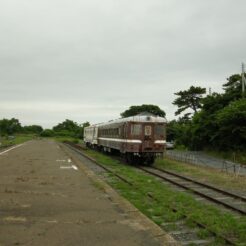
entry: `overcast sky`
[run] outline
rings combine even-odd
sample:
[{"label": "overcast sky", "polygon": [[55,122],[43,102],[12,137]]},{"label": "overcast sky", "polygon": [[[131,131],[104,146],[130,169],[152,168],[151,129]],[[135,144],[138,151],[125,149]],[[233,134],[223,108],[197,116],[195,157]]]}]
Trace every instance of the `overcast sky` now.
[{"label": "overcast sky", "polygon": [[246,5],[246,0],[127,0],[4,0],[0,1],[0,119],[14,117],[19,119],[23,125],[30,124],[39,124],[45,127],[51,127],[67,118],[80,123],[87,121],[96,123],[118,118],[120,113],[132,105],[149,104],[156,104],[166,112],[168,121],[173,119],[176,108],[171,104],[175,97],[174,93],[180,90],[187,89],[192,85],[206,87],[219,92],[227,77],[235,73],[240,73],[241,62],[246,60],[246,17],[245,13]]}]

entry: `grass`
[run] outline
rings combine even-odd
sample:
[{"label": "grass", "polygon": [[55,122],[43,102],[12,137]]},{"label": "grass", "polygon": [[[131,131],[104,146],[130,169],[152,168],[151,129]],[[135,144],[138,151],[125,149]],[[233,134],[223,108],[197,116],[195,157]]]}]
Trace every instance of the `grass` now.
[{"label": "grass", "polygon": [[37,137],[33,134],[17,134],[19,135],[15,135],[13,139],[9,139],[8,137],[1,137],[0,139],[1,145],[0,147],[3,148],[8,147],[14,145],[20,144],[22,143],[33,139]]},{"label": "grass", "polygon": [[78,143],[82,140],[77,138],[66,136],[56,136],[54,137],[50,137],[53,139],[58,142],[63,142],[67,141],[75,143]]},{"label": "grass", "polygon": [[198,180],[202,182],[208,183],[217,186],[221,187],[221,188],[240,192],[245,193],[246,191],[246,178],[241,176],[231,175],[233,174],[227,174],[214,169],[205,167],[197,166],[190,164],[180,162],[166,158],[162,158],[164,159],[157,159],[155,162],[155,166],[159,168],[163,168],[167,170],[173,171],[178,173],[182,173],[182,174]]},{"label": "grass", "polygon": [[[15,138],[10,139],[9,137],[0,137],[0,148],[3,148],[8,147],[13,145],[17,145],[30,140],[40,138],[38,139],[42,138],[34,134],[17,134],[13,137]],[[61,136],[63,137],[57,136],[55,137],[41,137],[44,138],[53,139],[58,142],[71,141],[69,142],[78,143],[80,142],[80,139],[71,137],[67,137]]]},{"label": "grass", "polygon": [[[108,183],[133,204],[141,211],[158,225],[169,222],[173,222],[181,220],[184,216],[188,216],[187,224],[194,227],[194,221],[196,221],[207,226],[211,230],[217,233],[233,239],[238,245],[242,245],[246,240],[245,227],[246,229],[246,219],[242,217],[236,218],[231,214],[222,212],[217,208],[211,205],[207,205],[201,202],[197,201],[189,194],[175,191],[155,178],[145,174],[131,166],[120,165],[120,162],[110,157],[91,150],[87,150],[86,153],[102,164],[109,167],[134,184],[134,188],[120,180],[111,174],[108,174]],[[200,230],[199,234],[201,238],[206,238],[210,234],[205,230]],[[224,242],[217,240],[215,245],[224,245]],[[155,198],[156,199],[151,198],[148,194]],[[181,167],[176,167],[177,169],[181,169]],[[172,211],[175,208],[177,212]]]},{"label": "grass", "polygon": [[103,184],[98,181],[94,181],[93,179],[92,184],[98,189],[104,191],[105,189],[103,185]]}]

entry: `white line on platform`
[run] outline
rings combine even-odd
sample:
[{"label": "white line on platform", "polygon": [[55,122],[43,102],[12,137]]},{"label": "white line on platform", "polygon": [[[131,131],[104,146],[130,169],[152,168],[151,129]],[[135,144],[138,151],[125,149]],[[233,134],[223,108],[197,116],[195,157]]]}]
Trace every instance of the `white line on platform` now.
[{"label": "white line on platform", "polygon": [[60,159],[56,160],[58,162],[66,162],[66,160],[58,160]]},{"label": "white line on platform", "polygon": [[61,169],[72,169],[72,166],[60,166]]},{"label": "white line on platform", "polygon": [[61,169],[71,169],[78,170],[78,167],[74,165],[70,166],[60,166]]},{"label": "white line on platform", "polygon": [[78,167],[74,165],[72,165],[73,169],[78,170]]},{"label": "white line on platform", "polygon": [[16,146],[15,146],[11,148],[0,153],[0,155],[1,155],[9,151],[19,147],[25,144],[21,144]]}]

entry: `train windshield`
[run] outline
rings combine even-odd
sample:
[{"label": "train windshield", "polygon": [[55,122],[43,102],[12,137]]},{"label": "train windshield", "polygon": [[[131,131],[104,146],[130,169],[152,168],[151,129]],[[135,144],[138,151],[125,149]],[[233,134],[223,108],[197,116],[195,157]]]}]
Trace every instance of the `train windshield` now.
[{"label": "train windshield", "polygon": [[142,125],[140,124],[132,124],[131,127],[131,135],[141,135],[142,131]]},{"label": "train windshield", "polygon": [[158,136],[164,136],[165,132],[165,130],[164,125],[160,124],[157,124],[155,127],[155,135]]}]

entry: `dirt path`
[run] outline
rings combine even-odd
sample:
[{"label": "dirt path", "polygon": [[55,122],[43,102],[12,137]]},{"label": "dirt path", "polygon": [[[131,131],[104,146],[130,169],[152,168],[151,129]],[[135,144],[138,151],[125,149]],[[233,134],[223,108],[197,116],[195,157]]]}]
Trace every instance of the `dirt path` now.
[{"label": "dirt path", "polygon": [[124,212],[119,210],[108,197],[105,193],[92,184],[91,180],[82,172],[78,168],[74,162],[69,159],[69,157],[55,142],[42,140],[29,142],[19,147],[6,152],[0,155],[0,245],[94,245],[159,245],[147,231],[141,229],[141,225],[137,224],[130,220]]}]

